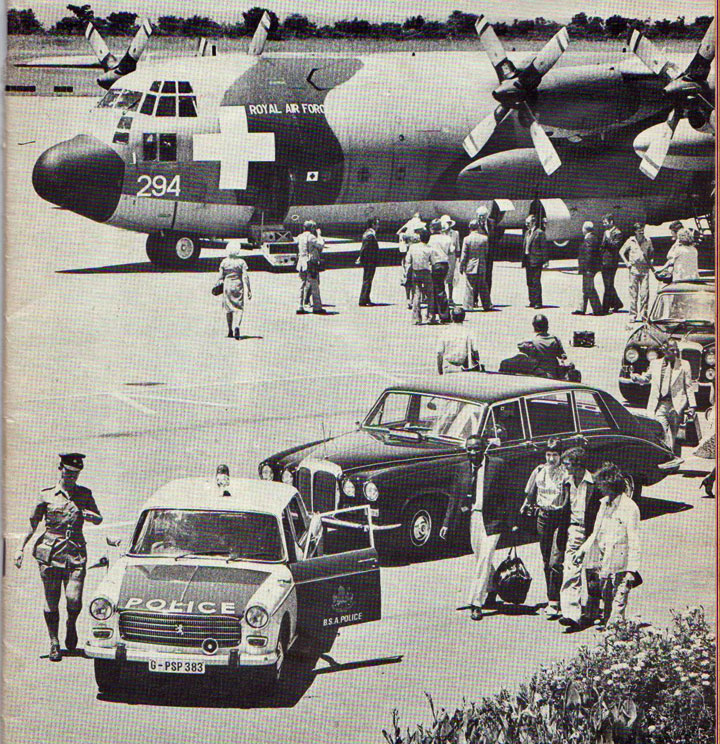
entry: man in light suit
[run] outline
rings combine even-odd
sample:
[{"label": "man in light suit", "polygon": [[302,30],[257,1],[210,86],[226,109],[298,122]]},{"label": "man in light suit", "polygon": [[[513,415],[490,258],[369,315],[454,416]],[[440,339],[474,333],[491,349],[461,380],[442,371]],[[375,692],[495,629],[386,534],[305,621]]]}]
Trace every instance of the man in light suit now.
[{"label": "man in light suit", "polygon": [[543,265],[548,261],[545,233],[538,224],[538,217],[531,213],[526,220],[526,230],[523,240],[523,265],[526,271],[526,279],[528,288],[529,306],[537,309],[543,306],[541,278]]},{"label": "man in light suit", "polygon": [[677,432],[684,414],[693,415],[696,404],[690,363],[681,359],[676,341],[670,339],[663,348],[664,357],[651,362],[648,371],[641,379],[651,381],[650,394],[647,406],[647,413],[654,417],[662,424],[665,434],[666,442],[676,455],[680,453],[676,443]]}]

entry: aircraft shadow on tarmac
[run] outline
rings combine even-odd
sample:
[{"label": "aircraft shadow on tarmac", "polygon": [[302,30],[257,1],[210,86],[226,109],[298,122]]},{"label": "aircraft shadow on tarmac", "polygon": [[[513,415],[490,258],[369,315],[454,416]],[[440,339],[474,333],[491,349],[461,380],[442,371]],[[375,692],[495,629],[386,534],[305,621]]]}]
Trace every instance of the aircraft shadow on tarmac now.
[{"label": "aircraft shadow on tarmac", "polygon": [[151,675],[147,673],[136,675],[126,681],[125,689],[116,695],[98,694],[97,700],[134,705],[148,705],[170,707],[187,707],[256,709],[263,708],[292,708],[299,702],[311,686],[316,676],[370,667],[401,663],[403,655],[356,660],[339,663],[329,654],[336,635],[315,644],[306,642],[298,642],[299,648],[293,647],[286,657],[283,678],[272,692],[255,688],[250,678],[243,678],[241,670],[237,675],[213,676],[196,681],[185,678],[170,679],[173,675]]}]

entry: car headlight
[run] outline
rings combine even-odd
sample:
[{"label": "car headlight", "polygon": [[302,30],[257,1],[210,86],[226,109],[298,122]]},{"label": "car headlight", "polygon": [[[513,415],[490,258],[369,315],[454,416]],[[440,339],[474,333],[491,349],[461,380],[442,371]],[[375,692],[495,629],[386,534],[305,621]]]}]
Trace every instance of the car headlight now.
[{"label": "car headlight", "polygon": [[270,481],[274,480],[275,474],[273,468],[269,464],[265,463],[260,466],[259,472],[261,479],[265,480]]},{"label": "car headlight", "polygon": [[705,364],[709,366],[715,366],[716,362],[716,354],[714,348],[705,352],[704,357]]},{"label": "car headlight", "polygon": [[282,482],[288,485],[293,485],[294,473],[291,467],[287,467],[283,469],[281,478]]},{"label": "car headlight", "polygon": [[259,606],[250,606],[245,613],[245,619],[250,626],[257,629],[262,628],[268,623],[269,619],[268,612],[263,608]]},{"label": "car headlight", "polygon": [[364,487],[364,493],[365,497],[368,501],[373,502],[377,501],[379,496],[379,492],[377,487],[372,481],[368,481]]},{"label": "car headlight", "polygon": [[659,352],[655,349],[648,349],[646,353],[647,358],[649,361],[653,361],[659,358]]},{"label": "car headlight", "polygon": [[356,496],[356,489],[355,485],[352,480],[348,478],[342,482],[342,493],[348,497],[352,498]]},{"label": "car headlight", "polygon": [[625,354],[625,360],[629,363],[633,363],[637,362],[640,357],[640,352],[637,347],[631,346],[626,349]]},{"label": "car headlight", "polygon": [[708,381],[712,381],[715,379],[716,373],[714,368],[710,368],[706,370],[705,376]]},{"label": "car headlight", "polygon": [[111,602],[106,597],[98,597],[91,602],[89,609],[91,616],[97,620],[104,621],[110,618],[114,612],[114,608]]}]

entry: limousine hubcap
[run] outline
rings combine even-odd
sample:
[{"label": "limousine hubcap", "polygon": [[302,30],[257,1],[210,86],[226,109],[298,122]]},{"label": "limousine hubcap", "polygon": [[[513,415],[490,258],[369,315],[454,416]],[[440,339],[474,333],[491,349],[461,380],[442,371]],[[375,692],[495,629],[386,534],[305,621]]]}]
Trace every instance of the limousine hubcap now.
[{"label": "limousine hubcap", "polygon": [[422,509],[414,514],[411,526],[411,537],[414,544],[418,546],[425,545],[430,538],[432,531],[432,518],[430,514],[426,509]]}]

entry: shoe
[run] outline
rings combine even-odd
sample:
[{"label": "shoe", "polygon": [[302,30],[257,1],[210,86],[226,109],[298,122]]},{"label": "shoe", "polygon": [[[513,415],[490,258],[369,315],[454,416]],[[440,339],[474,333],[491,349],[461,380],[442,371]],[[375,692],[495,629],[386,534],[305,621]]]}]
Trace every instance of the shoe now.
[{"label": "shoe", "polygon": [[68,651],[75,651],[77,647],[78,641],[78,637],[76,627],[74,623],[67,623],[66,628],[66,634],[65,645]]},{"label": "shoe", "polygon": [[240,338],[240,333],[239,328],[236,328],[234,331],[234,336],[235,340],[239,340]]},{"label": "shoe", "polygon": [[483,615],[482,609],[480,607],[472,606],[471,609],[471,619],[474,621],[479,621],[482,619]]},{"label": "shoe", "polygon": [[573,625],[577,625],[578,623],[570,618],[564,617],[566,616],[561,616],[558,621],[560,625],[564,626],[565,627],[572,627]]},{"label": "shoe", "polygon": [[232,330],[229,330],[227,336],[229,338],[233,338],[234,336]]},{"label": "shoe", "polygon": [[575,310],[577,311],[572,311],[572,315],[580,316],[584,316],[586,313],[583,311]]},{"label": "shoe", "polygon": [[549,621],[553,621],[558,619],[561,615],[561,614],[558,608],[549,605],[545,608],[544,615],[545,619]]},{"label": "shoe", "polygon": [[55,662],[60,662],[62,659],[62,655],[59,643],[52,643],[50,649],[49,655],[48,657],[50,661]]},{"label": "shoe", "polygon": [[566,626],[565,630],[565,634],[572,634],[576,633],[581,632],[589,627],[587,624],[579,623],[574,621],[570,621],[570,624]]},{"label": "shoe", "polygon": [[308,312],[303,308],[298,308],[300,309],[296,310],[296,314],[299,315],[305,314]]},{"label": "shoe", "polygon": [[329,313],[324,308],[320,308],[322,309],[312,311],[313,314],[322,315],[326,315]]}]

